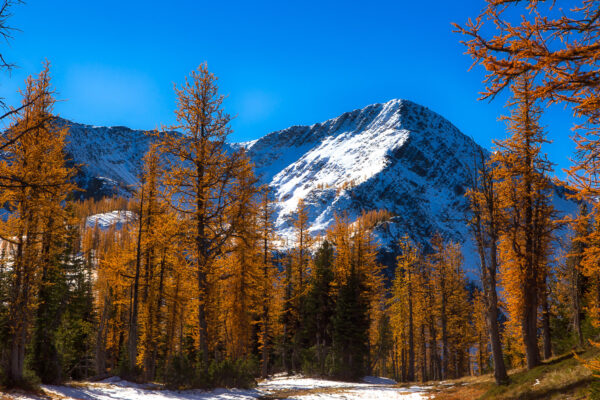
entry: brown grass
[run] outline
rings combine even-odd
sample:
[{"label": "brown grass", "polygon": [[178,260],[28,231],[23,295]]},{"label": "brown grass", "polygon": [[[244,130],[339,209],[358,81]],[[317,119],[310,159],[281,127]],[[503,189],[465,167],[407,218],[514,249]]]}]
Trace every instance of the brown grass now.
[{"label": "brown grass", "polygon": [[[589,399],[590,384],[594,381],[591,372],[587,369],[569,353],[561,356],[555,357],[546,361],[542,365],[531,370],[519,369],[510,371],[509,375],[510,381],[509,385],[496,386],[491,375],[486,375],[479,377],[469,377],[448,382],[454,384],[451,386],[434,385],[434,399],[447,399],[451,400],[466,399],[498,400],[521,399],[525,400],[532,399],[548,400],[557,399]],[[600,352],[594,349],[580,354],[583,359],[589,359],[600,356]]]}]

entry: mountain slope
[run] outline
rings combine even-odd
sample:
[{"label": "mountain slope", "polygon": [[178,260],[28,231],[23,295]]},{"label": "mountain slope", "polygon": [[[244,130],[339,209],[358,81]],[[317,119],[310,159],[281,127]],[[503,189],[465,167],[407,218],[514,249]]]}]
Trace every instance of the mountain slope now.
[{"label": "mountain slope", "polygon": [[426,108],[406,100],[393,100],[383,104],[376,104],[344,114],[328,121],[310,126],[298,126],[272,133],[247,145],[249,155],[255,163],[257,173],[265,183],[270,183],[279,199],[277,225],[279,233],[291,237],[291,215],[300,198],[304,198],[308,207],[313,233],[322,233],[334,220],[334,214],[346,211],[352,220],[364,210],[387,209],[395,215],[392,221],[379,231],[383,244],[390,244],[406,232],[417,242],[426,242],[436,230],[446,237],[461,241],[465,239],[464,214],[467,204],[464,194],[468,180],[468,171],[473,165],[473,155],[481,149],[473,140],[463,134],[447,120]]}]

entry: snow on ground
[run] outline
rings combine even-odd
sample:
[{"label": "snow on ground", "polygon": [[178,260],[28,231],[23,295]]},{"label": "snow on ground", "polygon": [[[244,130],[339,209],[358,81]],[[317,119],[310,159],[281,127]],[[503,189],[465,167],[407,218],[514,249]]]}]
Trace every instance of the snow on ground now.
[{"label": "snow on ground", "polygon": [[[276,375],[270,379],[259,383],[258,389],[270,393],[276,393],[279,391],[297,391],[288,399],[303,400],[363,400],[379,399],[402,400],[414,400],[427,398],[426,394],[428,387],[418,387],[402,388],[395,386],[396,382],[388,378],[372,377],[364,377],[363,383],[345,382],[316,379],[299,376],[294,376]],[[304,391],[308,392],[305,394],[301,393]]]},{"label": "snow on ground", "polygon": [[390,400],[418,400],[427,398],[419,390],[415,390],[412,388],[407,389],[395,388],[372,388],[355,389],[333,393],[317,393],[299,396],[290,398],[290,399],[301,400],[379,400],[383,399]]},{"label": "snow on ground", "polygon": [[24,394],[19,392],[15,392],[8,394],[7,394],[0,392],[0,399],[3,400],[48,400],[42,397],[29,394]]},{"label": "snow on ground", "polygon": [[347,387],[368,386],[368,385],[359,383],[335,381],[319,379],[308,378],[298,375],[292,376],[288,376],[284,374],[277,374],[269,379],[261,382],[257,385],[259,389],[269,392],[279,390],[304,390],[318,388],[338,388]]},{"label": "snow on ground", "polygon": [[[243,390],[239,389],[216,389],[211,391],[191,390],[180,391],[162,390],[159,385],[149,384],[138,384],[114,378],[96,383],[77,383],[70,386],[62,386],[42,385],[43,389],[50,397],[65,400],[77,399],[82,400],[136,400],[140,399],[157,400],[256,400],[268,395],[272,398],[277,398],[278,393],[290,400],[370,400],[379,399],[402,400],[415,400],[428,398],[428,387],[417,387],[403,388],[395,386],[395,382],[386,378],[366,377],[363,383],[357,383],[333,381],[292,376],[277,375],[272,378],[260,382],[256,389]],[[38,400],[42,397],[17,393],[4,395],[0,392],[0,399],[31,400]]]},{"label": "snow on ground", "polygon": [[101,400],[135,400],[139,399],[156,400],[172,400],[176,399],[191,400],[249,400],[258,398],[263,394],[256,390],[222,389],[216,389],[212,391],[190,390],[181,391],[163,390],[154,385],[144,385],[121,380],[108,383],[103,382],[72,386],[53,386],[49,385],[43,386],[44,390],[58,396],[62,399]]}]

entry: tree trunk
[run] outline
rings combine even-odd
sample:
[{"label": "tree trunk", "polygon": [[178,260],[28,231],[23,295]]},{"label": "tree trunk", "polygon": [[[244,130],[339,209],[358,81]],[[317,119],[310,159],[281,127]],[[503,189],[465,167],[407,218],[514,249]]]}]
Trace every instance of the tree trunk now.
[{"label": "tree trunk", "polygon": [[[494,377],[497,384],[506,384],[508,381],[508,377],[504,361],[501,340],[498,323],[498,312],[496,286],[494,285],[489,293],[490,295],[487,306],[486,321],[488,325],[494,368]],[[495,278],[491,280],[495,282]]]},{"label": "tree trunk", "polygon": [[290,328],[290,312],[292,293],[292,271],[291,260],[286,265],[286,289],[284,301],[284,318],[283,337],[282,358],[284,370],[289,374],[293,373],[292,372],[292,367],[290,363],[289,356],[289,350],[290,342],[289,344]]},{"label": "tree trunk", "polygon": [[430,317],[429,329],[430,333],[430,361],[431,369],[430,378],[436,380],[442,380],[442,370],[441,361],[438,353],[437,344],[437,332],[435,328],[435,321]]},{"label": "tree trunk", "polygon": [[542,323],[543,345],[543,349],[544,359],[546,360],[552,357],[551,335],[550,324],[550,313],[547,295],[547,290],[544,290],[543,294],[542,303]]},{"label": "tree trunk", "polygon": [[[263,307],[262,318],[262,346],[261,375],[263,379],[267,378],[269,370],[269,347],[268,343],[269,339],[269,294],[266,287],[264,287]],[[269,282],[269,269],[268,265],[269,259],[268,234],[268,218],[265,213],[265,231],[263,241],[263,282],[267,285]],[[264,206],[268,208],[268,205]]]},{"label": "tree trunk", "polygon": [[23,325],[25,322],[25,311],[22,302],[25,283],[25,269],[23,263],[23,234],[19,234],[19,242],[17,245],[14,264],[15,275],[12,291],[12,296],[9,317],[9,324],[11,332],[10,336],[8,375],[7,377],[10,384],[17,384],[23,381],[23,370],[24,348],[22,344],[22,333],[25,329]]},{"label": "tree trunk", "polygon": [[[478,374],[480,377],[483,373],[483,367],[484,363],[483,350],[484,343],[483,338],[480,333],[479,338],[479,349],[478,354],[479,358],[478,363],[479,363]],[[474,373],[470,374],[473,375],[473,374]]]},{"label": "tree trunk", "polygon": [[441,321],[442,339],[442,358],[440,379],[442,380],[447,378],[448,365],[449,351],[448,347],[447,324],[446,302],[447,302],[446,296],[445,281],[442,275],[441,284],[441,313],[440,317]]},{"label": "tree trunk", "polygon": [[[209,357],[208,334],[208,330],[206,312],[206,304],[208,293],[207,271],[209,258],[209,246],[206,231],[207,221],[205,221],[205,193],[203,192],[204,184],[204,166],[198,159],[196,162],[196,214],[197,222],[196,231],[197,263],[198,294],[199,298],[198,309],[199,333],[199,347],[201,355],[204,372],[208,372]],[[204,135],[204,128],[202,125],[202,138]],[[200,152],[204,152],[204,147]]]},{"label": "tree trunk", "polygon": [[573,313],[573,325],[579,347],[583,347],[584,343],[583,335],[581,327],[581,318],[582,314],[581,299],[581,275],[578,269],[578,263],[573,263],[572,270],[572,291]]},{"label": "tree trunk", "polygon": [[472,190],[480,192],[485,200],[473,210],[474,218],[472,229],[476,242],[480,260],[482,286],[486,308],[485,317],[490,339],[495,382],[500,385],[508,383],[508,377],[504,360],[498,321],[498,307],[496,275],[498,270],[498,254],[497,249],[499,228],[497,218],[497,207],[493,173],[488,169],[484,155],[480,153],[480,163],[477,167],[477,176],[474,180]]},{"label": "tree trunk", "polygon": [[412,279],[411,272],[409,269],[408,274],[408,302],[409,320],[408,343],[408,369],[406,379],[411,382],[415,380],[415,360],[414,337],[414,329],[413,312],[412,295],[413,297],[412,288]]},{"label": "tree trunk", "polygon": [[421,361],[422,359],[421,366],[421,381],[423,382],[429,380],[428,378],[427,371],[427,356],[426,352],[425,335],[425,330],[426,326],[423,322],[421,325]]},{"label": "tree trunk", "polygon": [[[521,326],[527,361],[527,368],[530,369],[540,365],[540,358],[537,340],[537,316],[538,298],[536,290],[528,290],[525,294],[525,303]],[[526,287],[535,288],[535,285],[527,285]]]},{"label": "tree trunk", "polygon": [[143,225],[143,215],[144,193],[142,188],[141,194],[139,222],[137,243],[135,272],[132,297],[132,308],[128,340],[129,372],[134,373],[137,361],[138,320],[139,294],[139,284],[141,264],[141,245]]},{"label": "tree trunk", "polygon": [[106,333],[107,325],[110,309],[110,301],[107,295],[104,299],[102,311],[100,317],[99,325],[97,329],[96,338],[96,348],[95,355],[96,367],[96,371],[98,375],[103,375],[106,371],[106,344],[105,337]]}]

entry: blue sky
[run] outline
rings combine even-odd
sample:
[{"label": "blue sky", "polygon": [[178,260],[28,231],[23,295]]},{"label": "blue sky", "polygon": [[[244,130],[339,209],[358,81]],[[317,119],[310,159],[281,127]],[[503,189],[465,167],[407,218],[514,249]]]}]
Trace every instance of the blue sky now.
[{"label": "blue sky", "polygon": [[[504,125],[497,117],[505,112],[505,96],[490,102],[477,100],[483,75],[481,66],[468,72],[471,62],[450,24],[476,16],[484,4],[484,0],[376,1],[212,1],[172,0],[167,2],[132,0],[94,2],[77,0],[28,0],[26,4],[15,7],[10,23],[19,30],[8,44],[2,44],[2,54],[20,67],[0,80],[0,95],[12,103],[18,101],[17,91],[27,75],[39,72],[43,60],[49,59],[60,102],[55,109],[63,118],[94,125],[121,125],[143,129],[172,124],[175,104],[173,84],[179,83],[204,60],[218,77],[222,93],[228,95],[225,109],[234,116],[232,141],[252,140],[272,131],[299,124],[312,124],[367,105],[396,98],[410,99],[439,113],[481,144],[491,149],[491,139],[505,137]],[[568,158],[574,148],[570,139],[571,112],[560,107],[551,107],[544,116],[543,122],[553,143],[544,148],[557,165],[557,174],[569,165]]]}]

